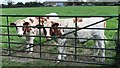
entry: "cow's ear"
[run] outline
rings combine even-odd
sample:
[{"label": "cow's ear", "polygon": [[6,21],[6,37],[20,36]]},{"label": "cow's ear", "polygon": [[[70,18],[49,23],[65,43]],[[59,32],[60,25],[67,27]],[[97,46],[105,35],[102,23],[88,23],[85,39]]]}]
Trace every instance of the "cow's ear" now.
[{"label": "cow's ear", "polygon": [[57,26],[58,28],[59,24],[59,23],[51,21],[52,25],[52,27]]},{"label": "cow's ear", "polygon": [[49,19],[49,17],[46,18]]},{"label": "cow's ear", "polygon": [[43,21],[47,21],[48,18],[49,20],[49,17],[47,17],[43,19],[45,20]]},{"label": "cow's ear", "polygon": [[28,19],[33,23],[34,21],[32,19]]},{"label": "cow's ear", "polygon": [[29,22],[26,22],[22,25],[29,25]]},{"label": "cow's ear", "polygon": [[59,23],[56,23],[52,24],[52,27],[58,27],[59,25]]},{"label": "cow's ear", "polygon": [[78,18],[77,20],[78,22],[82,22],[82,18]]},{"label": "cow's ear", "polygon": [[11,25],[15,25],[13,26],[17,25],[13,22],[11,23],[9,24]]},{"label": "cow's ear", "polygon": [[55,23],[56,26],[59,26],[59,23]]}]

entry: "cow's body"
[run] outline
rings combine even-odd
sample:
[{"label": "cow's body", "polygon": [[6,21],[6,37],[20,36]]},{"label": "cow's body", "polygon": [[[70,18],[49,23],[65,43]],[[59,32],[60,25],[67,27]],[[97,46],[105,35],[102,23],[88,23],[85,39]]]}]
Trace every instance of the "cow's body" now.
[{"label": "cow's body", "polygon": [[[94,23],[98,22],[102,20],[104,20],[104,18],[100,17],[93,17],[89,18],[82,18],[82,21],[79,22],[79,21],[74,22],[74,18],[66,19],[49,20],[47,23],[49,23],[49,25],[46,25],[50,27],[56,24],[55,28],[52,30],[52,32],[56,34],[53,35],[58,36],[60,35],[56,35],[59,33],[55,33],[59,31],[60,31],[62,35],[61,36],[65,34],[75,30],[76,29],[62,29],[58,28],[57,27],[64,27],[68,28],[66,27],[71,27],[75,28],[75,23],[77,23],[77,28],[80,28],[85,27]],[[78,31],[77,32],[76,37],[79,38],[88,38],[86,39],[79,39],[80,44],[81,43],[87,41],[87,39],[91,38],[96,39],[106,39],[106,38],[104,34],[104,30],[90,29],[82,29]],[[103,40],[95,40],[95,46],[93,47],[98,48],[105,48],[105,45]],[[99,23],[95,25],[88,27],[86,28],[106,28],[105,25],[106,22],[105,21],[100,23]],[[62,39],[63,38],[58,38],[57,41],[58,44],[62,46],[66,45],[64,43],[69,40],[64,39],[66,38]],[[75,32],[73,33],[69,33],[71,34],[66,35],[66,37],[70,37],[71,39],[71,37],[75,38]],[[62,53],[65,53],[64,47],[59,47],[59,52]],[[100,55],[101,53],[101,57],[104,57],[105,57],[105,50],[102,49]],[[99,51],[98,49],[94,51],[94,55],[97,56],[98,56]],[[58,59],[61,59],[62,57],[62,55],[60,54],[58,57]],[[101,62],[104,62],[105,59],[103,58],[101,60]],[[46,32],[50,35],[50,32]],[[56,28],[57,28],[58,29],[56,31]],[[75,40],[71,40],[73,41]],[[71,42],[73,43],[75,42]],[[65,45],[62,45],[63,44]]]}]

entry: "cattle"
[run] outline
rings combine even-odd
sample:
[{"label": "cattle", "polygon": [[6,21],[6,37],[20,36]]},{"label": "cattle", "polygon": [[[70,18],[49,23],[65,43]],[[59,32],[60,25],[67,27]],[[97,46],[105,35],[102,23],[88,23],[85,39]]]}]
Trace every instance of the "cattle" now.
[{"label": "cattle", "polygon": [[[26,42],[27,43],[27,51],[33,51],[33,47],[30,47],[30,46],[32,46],[35,37],[32,36],[35,36],[39,34],[39,29],[35,28],[33,26],[37,26],[39,24],[38,20],[35,17],[28,17],[24,19],[19,19],[16,22],[10,23],[10,25],[14,25],[16,27],[16,30],[19,37],[25,36]],[[45,31],[43,29],[40,29],[42,35],[44,35],[44,33]],[[29,52],[29,54],[32,54],[32,52]],[[30,48],[29,47],[30,47]]]},{"label": "cattle", "polygon": [[[40,21],[44,27],[46,27],[50,24],[48,22],[47,24],[48,20],[56,20],[60,18],[58,17],[49,17],[52,16],[57,16],[59,14],[55,13],[50,13],[45,15],[48,17],[36,17],[39,21],[40,19]],[[46,38],[47,40],[51,39],[50,36],[50,34],[46,33]],[[46,32],[49,32],[49,28],[45,28]]]},{"label": "cattle", "polygon": [[[43,25],[44,27],[43,22],[45,22],[45,19],[48,17],[28,17],[24,19],[19,19],[16,21],[9,24],[12,25],[16,27],[16,30],[19,37],[25,36],[26,42],[27,44],[28,42],[27,47],[27,51],[31,51],[29,53],[30,56],[32,53],[33,49],[34,48],[29,46],[33,46],[34,41],[35,37],[33,36],[39,35],[40,32],[42,34],[40,35],[45,35],[46,37],[46,30],[45,29],[40,27],[41,25],[43,28]],[[48,15],[58,15],[55,13],[48,13],[50,14],[45,14]],[[53,19],[53,18],[57,19],[59,17],[49,17],[49,19]],[[38,27],[39,25],[39,29],[37,28],[35,28],[35,26]]]},{"label": "cattle", "polygon": [[[66,41],[69,41],[61,36],[74,30],[76,29],[62,29],[58,27],[64,27],[68,28],[66,27],[71,27],[75,28],[75,24],[77,23],[77,28],[82,28],[88,25],[90,25],[97,22],[104,20],[104,18],[102,17],[90,17],[88,18],[81,18],[75,19],[75,18],[59,19],[55,19],[49,20],[48,18],[47,22],[45,22],[44,26],[47,27],[52,27],[48,29],[47,34],[50,36],[60,36],[62,37],[60,38],[55,39],[57,40],[58,45],[65,46],[66,44],[67,46]],[[87,39],[91,39],[89,38],[96,39],[106,39],[106,37],[104,33],[104,30],[92,29],[82,29],[78,31],[77,30],[77,34],[74,33],[76,32],[71,33],[66,35],[66,37],[75,38],[76,35],[77,37],[78,38],[87,38],[85,39],[77,39],[80,41],[78,42],[83,43],[87,41]],[[104,57],[99,61],[104,62],[105,60],[105,50],[102,48],[105,48],[105,41],[103,40],[94,40],[95,44],[94,48],[95,47],[96,48],[99,48],[94,50],[94,54],[92,55],[97,56],[100,54],[101,57]],[[87,27],[88,28],[106,28],[106,21],[102,21],[104,22],[101,22],[97,24]],[[58,48],[59,52],[60,53],[65,53],[66,49],[65,51],[65,47],[60,47]],[[60,59],[60,61],[63,57],[64,58],[63,54],[60,54],[59,56],[58,54],[58,59]],[[99,49],[100,47],[101,49]],[[100,50],[100,52],[98,51]]]}]

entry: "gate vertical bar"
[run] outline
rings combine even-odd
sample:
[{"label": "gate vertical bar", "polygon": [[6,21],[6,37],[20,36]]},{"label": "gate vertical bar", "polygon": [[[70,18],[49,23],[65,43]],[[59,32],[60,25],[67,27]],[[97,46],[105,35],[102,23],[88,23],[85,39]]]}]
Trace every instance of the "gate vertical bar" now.
[{"label": "gate vertical bar", "polygon": [[76,49],[77,45],[77,17],[75,17],[75,60],[77,60],[77,47]]},{"label": "gate vertical bar", "polygon": [[40,25],[39,32],[39,42],[40,54],[40,59],[42,57],[41,54],[41,42],[42,44],[41,39],[41,29],[40,22],[41,24],[40,20],[40,16],[39,19],[39,27]]},{"label": "gate vertical bar", "polygon": [[[9,30],[9,26],[7,26],[8,38],[8,49],[9,53],[8,51],[9,55],[8,53],[9,57],[11,55],[11,51],[10,42],[10,37],[9,33],[10,35]],[[8,15],[7,18],[7,25],[9,25]]]},{"label": "gate vertical bar", "polygon": [[119,13],[118,20],[118,32],[117,30],[118,33],[117,40],[116,53],[116,62],[117,68],[120,68],[120,43],[119,45],[120,41],[120,15]]}]

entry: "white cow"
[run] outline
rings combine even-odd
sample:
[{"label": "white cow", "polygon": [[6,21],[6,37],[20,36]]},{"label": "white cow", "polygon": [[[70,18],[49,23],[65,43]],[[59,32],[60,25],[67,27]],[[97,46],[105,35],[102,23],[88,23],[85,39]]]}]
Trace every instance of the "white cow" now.
[{"label": "white cow", "polygon": [[[102,20],[104,20],[104,18],[100,17],[92,17],[88,18],[79,18],[78,17],[77,22],[75,18],[62,19],[46,20],[48,21],[44,23],[44,26],[51,27],[64,27],[68,28],[66,27],[71,27],[75,28],[75,23],[77,23],[77,28],[81,28],[94,23],[98,22]],[[90,29],[82,29],[78,31],[77,32],[77,38],[86,38],[90,39],[88,38],[99,39],[106,39],[105,35],[104,34],[104,30]],[[68,33],[75,30],[76,29],[64,29],[56,28],[52,28],[50,29],[46,29],[48,30],[47,33],[48,35],[61,36],[64,34]],[[95,46],[93,47],[97,48],[105,48],[105,42],[102,40],[94,40],[95,42]],[[88,28],[106,28],[106,23],[105,21],[100,23],[99,23],[95,25],[87,27]],[[62,45],[64,44],[65,46],[66,39],[64,38],[58,38],[57,41],[58,45],[64,46]],[[59,47],[58,49],[60,53],[66,53],[65,52],[65,48],[63,47]],[[105,50],[103,49],[99,49],[101,50],[100,55],[102,57],[105,57]],[[66,37],[75,38],[75,33],[71,33],[71,34],[66,35]],[[94,51],[94,56],[98,56],[99,52],[99,51],[100,50],[96,49]],[[79,39],[79,43],[80,41],[81,43],[87,41],[87,39]],[[61,54],[59,56],[58,54],[58,59],[62,59],[64,56]],[[102,62],[106,61],[105,60],[105,58],[102,58],[101,61]]]}]

